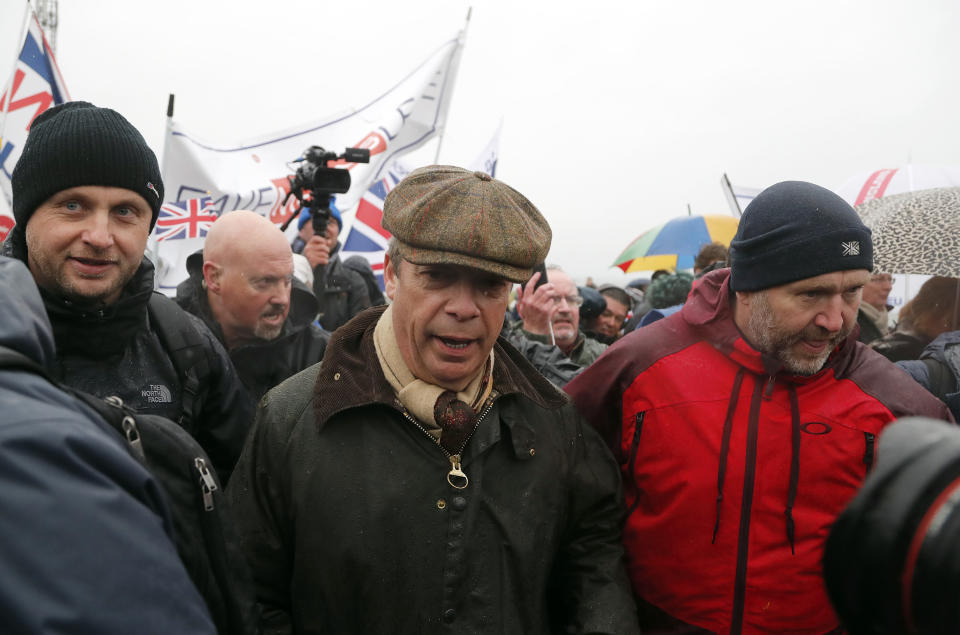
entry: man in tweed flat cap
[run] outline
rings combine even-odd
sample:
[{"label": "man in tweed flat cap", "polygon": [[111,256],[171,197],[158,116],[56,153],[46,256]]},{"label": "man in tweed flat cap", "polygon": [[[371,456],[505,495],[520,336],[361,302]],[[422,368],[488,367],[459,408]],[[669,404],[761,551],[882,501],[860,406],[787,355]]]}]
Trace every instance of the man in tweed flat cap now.
[{"label": "man in tweed flat cap", "polygon": [[484,174],[446,165],[417,169],[387,196],[383,224],[394,236],[385,261],[386,290],[393,304],[366,310],[338,330],[330,340],[323,363],[298,374],[268,393],[261,403],[229,493],[238,510],[243,545],[253,569],[265,632],[412,633],[634,633],[639,629],[618,543],[623,512],[617,467],[598,435],[576,414],[565,398],[502,339],[498,340],[512,283],[525,281],[550,248],[551,232],[544,218],[522,194]]}]

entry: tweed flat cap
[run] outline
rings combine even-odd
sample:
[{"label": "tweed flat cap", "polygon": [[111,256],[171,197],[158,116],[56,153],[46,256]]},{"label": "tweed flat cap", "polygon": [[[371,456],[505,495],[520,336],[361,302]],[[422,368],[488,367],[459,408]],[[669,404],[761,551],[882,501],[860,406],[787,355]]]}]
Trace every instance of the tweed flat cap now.
[{"label": "tweed flat cap", "polygon": [[527,198],[512,188],[482,172],[472,172],[459,167],[434,165],[415,170],[388,194],[384,204],[383,227],[392,233],[399,243],[401,258],[415,264],[454,264],[482,270],[515,282],[525,282],[530,276],[534,267],[544,261],[549,250],[552,234],[547,221]]}]

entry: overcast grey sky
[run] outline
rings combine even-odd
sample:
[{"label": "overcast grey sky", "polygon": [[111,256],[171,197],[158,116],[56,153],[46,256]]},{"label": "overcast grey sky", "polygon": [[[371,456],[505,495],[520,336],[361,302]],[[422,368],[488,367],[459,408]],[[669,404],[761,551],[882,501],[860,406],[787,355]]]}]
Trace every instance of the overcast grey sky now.
[{"label": "overcast grey sky", "polygon": [[[129,118],[161,155],[167,93],[177,94],[176,119],[197,136],[226,145],[365,103],[388,88],[461,27],[471,3],[473,10],[440,158],[441,163],[466,164],[481,150],[503,117],[498,177],[525,193],[549,219],[555,233],[550,258],[581,279],[624,280],[618,269],[608,269],[614,257],[639,233],[692,207],[694,213],[729,213],[718,182],[725,171],[735,184],[761,187],[783,180],[802,178],[834,189],[858,172],[906,164],[960,164],[960,71],[960,3],[948,0],[668,1],[578,2],[423,0],[365,2],[205,0],[61,0],[57,57],[72,97],[115,108]],[[23,5],[17,0],[0,2],[0,57],[4,77],[12,69]],[[414,156],[412,164],[432,162],[434,145]]]}]

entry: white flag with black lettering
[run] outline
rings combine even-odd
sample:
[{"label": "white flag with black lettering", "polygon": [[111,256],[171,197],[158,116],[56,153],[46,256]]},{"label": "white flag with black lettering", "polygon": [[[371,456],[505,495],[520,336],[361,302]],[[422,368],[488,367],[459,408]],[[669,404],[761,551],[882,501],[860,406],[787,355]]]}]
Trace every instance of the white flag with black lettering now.
[{"label": "white flag with black lettering", "polygon": [[[434,50],[430,56],[387,91],[362,107],[242,143],[227,146],[208,143],[187,132],[172,120],[168,120],[163,166],[167,215],[161,215],[165,239],[152,241],[151,251],[157,265],[159,288],[167,293],[173,293],[177,284],[187,277],[185,262],[187,256],[202,247],[209,219],[239,209],[248,209],[262,214],[277,224],[281,224],[296,210],[298,203],[294,197],[283,203],[290,188],[288,178],[296,170],[290,164],[310,146],[317,145],[338,153],[348,146],[370,149],[370,163],[341,163],[337,166],[350,171],[352,182],[349,192],[337,196],[336,205],[344,212],[352,209],[372,184],[385,177],[387,167],[398,157],[420,147],[441,133],[445,124],[463,44],[463,32]],[[184,231],[171,232],[171,225],[182,226]]]}]

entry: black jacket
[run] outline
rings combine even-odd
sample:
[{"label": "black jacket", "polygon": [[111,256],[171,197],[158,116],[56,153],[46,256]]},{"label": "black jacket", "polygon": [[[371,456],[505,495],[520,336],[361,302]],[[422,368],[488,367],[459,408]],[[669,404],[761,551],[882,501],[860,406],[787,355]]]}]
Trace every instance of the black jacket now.
[{"label": "black jacket", "polygon": [[495,348],[494,388],[498,397],[483,415],[464,453],[462,467],[470,482],[464,490],[454,489],[447,481],[451,463],[444,451],[400,407],[381,370],[373,344],[373,328],[383,309],[378,307],[362,313],[332,336],[324,362],[287,380],[262,399],[252,433],[228,492],[234,504],[264,615],[265,633],[637,633],[635,608],[625,576],[620,531],[623,514],[618,468],[600,438],[559,393],[501,338]]},{"label": "black jacket", "polygon": [[[254,401],[258,401],[268,390],[299,371],[321,361],[330,335],[313,323],[318,311],[318,303],[312,292],[300,280],[294,279],[291,293],[290,312],[278,338],[243,345],[229,351],[229,356],[244,386]],[[188,257],[186,265],[190,277],[177,287],[176,301],[182,308],[201,319],[225,346],[222,330],[212,315],[206,292],[202,287],[202,249]]]},{"label": "black jacket", "polygon": [[892,362],[911,360],[919,359],[925,348],[931,341],[926,337],[900,331],[895,331],[870,342],[869,346]]},{"label": "black jacket", "polygon": [[[157,482],[122,445],[121,437],[85,405],[33,372],[0,367],[0,559],[4,569],[0,581],[0,622],[4,633],[77,633],[124,634],[215,633],[207,608],[187,574],[172,541],[173,523]],[[54,361],[54,342],[45,311],[28,270],[19,262],[0,256],[0,346],[13,350],[48,368]]]},{"label": "black jacket", "polygon": [[[66,385],[102,397],[117,396],[138,412],[160,415],[175,421],[180,420],[183,395],[180,378],[150,318],[147,308],[153,291],[154,265],[144,257],[140,267],[115,304],[100,310],[89,310],[41,289],[41,295],[53,328],[57,351],[53,372]],[[244,391],[225,350],[201,320],[184,312],[182,318],[199,333],[198,341],[205,342],[204,354],[209,372],[199,390],[198,415],[191,421],[187,430],[201,445],[208,454],[223,482],[227,481],[240,452],[252,419],[253,403]]]},{"label": "black jacket", "polygon": [[869,344],[884,337],[884,333],[880,329],[862,308],[858,311],[857,322],[860,327],[859,341],[865,344]]},{"label": "black jacket", "polygon": [[339,256],[340,245],[339,242],[330,257],[329,264],[314,267],[314,277],[313,290],[319,303],[320,311],[319,321],[325,330],[332,332],[363,310],[371,306],[368,290],[363,278],[360,274],[346,267]]}]

